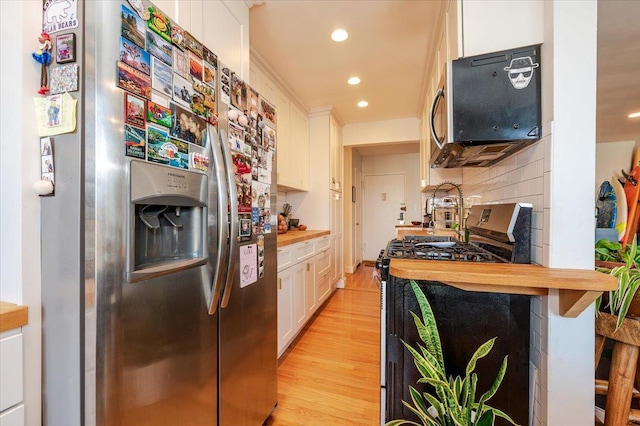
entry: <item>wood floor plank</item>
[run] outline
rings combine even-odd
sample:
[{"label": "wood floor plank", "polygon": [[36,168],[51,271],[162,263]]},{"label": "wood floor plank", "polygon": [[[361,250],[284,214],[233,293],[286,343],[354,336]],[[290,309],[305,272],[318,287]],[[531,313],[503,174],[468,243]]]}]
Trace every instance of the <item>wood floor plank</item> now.
[{"label": "wood floor plank", "polygon": [[346,274],[345,289],[338,289],[307,325],[304,330],[281,358],[278,373],[278,406],[264,425],[285,426],[345,425],[370,426],[379,425],[380,395],[379,377],[380,365],[380,293],[372,277],[373,268],[361,266],[354,274]]}]

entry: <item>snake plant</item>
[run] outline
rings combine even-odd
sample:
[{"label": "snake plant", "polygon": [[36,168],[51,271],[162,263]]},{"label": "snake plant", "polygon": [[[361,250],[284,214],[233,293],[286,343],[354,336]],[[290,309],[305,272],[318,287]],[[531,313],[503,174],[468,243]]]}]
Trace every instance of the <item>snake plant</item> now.
[{"label": "snake plant", "polygon": [[[622,325],[622,321],[626,316],[632,301],[640,285],[640,259],[637,259],[638,253],[638,247],[635,237],[632,243],[617,251],[617,257],[615,260],[622,262],[619,266],[615,266],[611,268],[605,267],[597,267],[596,270],[609,274],[617,278],[619,287],[615,290],[608,292],[608,302],[604,308],[617,317],[616,331]],[[596,315],[598,315],[602,301],[602,296],[596,300]],[[595,251],[598,255],[598,250]]]},{"label": "snake plant", "polygon": [[[505,375],[508,356],[505,356],[492,386],[476,400],[478,376],[474,371],[478,360],[487,355],[494,345],[495,338],[491,339],[480,346],[473,355],[467,365],[465,377],[447,377],[438,330],[431,306],[419,286],[411,279],[411,285],[416,296],[421,312],[422,318],[411,311],[420,338],[423,344],[417,343],[417,349],[403,341],[404,346],[411,354],[422,377],[417,382],[431,384],[435,390],[435,394],[427,392],[421,393],[410,385],[411,403],[403,400],[403,404],[419,418],[423,426],[493,426],[496,418],[500,417],[515,425],[514,421],[505,413],[488,405],[487,401],[495,395]],[[398,419],[387,422],[385,426],[408,425],[422,426],[414,421]]]}]

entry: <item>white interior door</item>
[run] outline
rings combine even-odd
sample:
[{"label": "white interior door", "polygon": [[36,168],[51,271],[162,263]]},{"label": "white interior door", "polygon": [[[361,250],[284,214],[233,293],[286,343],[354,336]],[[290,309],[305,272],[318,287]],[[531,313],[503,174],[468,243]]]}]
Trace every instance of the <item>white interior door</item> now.
[{"label": "white interior door", "polygon": [[354,257],[353,257],[356,268],[361,264],[363,259],[362,238],[362,219],[363,221],[362,212],[363,197],[362,188],[362,173],[357,167],[354,171],[355,201],[355,226],[353,226],[353,230],[354,234],[353,238],[354,244]]},{"label": "white interior door", "polygon": [[405,202],[405,174],[386,174],[382,175],[364,175],[364,193],[363,214],[364,224],[363,234],[364,260],[376,260],[380,250],[384,249],[389,241],[395,237],[395,225],[399,223],[400,210],[401,204]]}]

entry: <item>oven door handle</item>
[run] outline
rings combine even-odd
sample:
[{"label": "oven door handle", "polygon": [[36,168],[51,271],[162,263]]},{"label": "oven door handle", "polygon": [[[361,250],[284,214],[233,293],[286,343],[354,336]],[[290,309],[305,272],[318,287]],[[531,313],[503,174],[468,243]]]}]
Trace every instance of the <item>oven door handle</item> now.
[{"label": "oven door handle", "polygon": [[379,273],[376,273],[374,272],[373,278],[376,283],[376,284],[380,290],[382,287],[382,281],[379,275]]}]

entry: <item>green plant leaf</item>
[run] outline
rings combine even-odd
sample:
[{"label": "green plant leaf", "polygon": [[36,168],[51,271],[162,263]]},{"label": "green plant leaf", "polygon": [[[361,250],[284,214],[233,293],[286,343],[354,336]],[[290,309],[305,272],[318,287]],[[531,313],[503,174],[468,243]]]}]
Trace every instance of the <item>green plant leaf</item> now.
[{"label": "green plant leaf", "polygon": [[404,420],[392,420],[390,421],[385,423],[385,426],[392,426],[407,425],[424,426],[412,421]]},{"label": "green plant leaf", "polygon": [[494,413],[492,409],[490,409],[482,413],[482,414],[477,420],[474,424],[478,426],[493,426],[495,421],[495,417]]},{"label": "green plant leaf", "polygon": [[424,421],[424,417],[426,417],[428,408],[423,398],[421,393],[414,388],[415,387],[410,386],[409,388],[412,401],[414,406],[422,414],[418,416]]},{"label": "green plant leaf", "polygon": [[506,420],[515,426],[519,426],[518,425],[512,418],[502,411],[498,409],[494,408],[492,408],[493,411],[496,417],[500,417]]},{"label": "green plant leaf", "polygon": [[483,403],[487,401],[494,396],[498,389],[504,377],[506,371],[508,360],[508,356],[509,355],[505,356],[499,369],[498,374],[493,384],[489,390],[482,395],[480,401]]},{"label": "green plant leaf", "polygon": [[474,371],[476,366],[477,360],[487,355],[491,350],[496,339],[494,336],[494,338],[486,342],[479,347],[475,352],[468,363],[466,369],[466,374],[467,376]]},{"label": "green plant leaf", "polygon": [[420,288],[414,280],[410,280],[410,283],[415,294],[420,308],[424,324],[428,332],[428,340],[423,342],[427,345],[427,349],[436,357],[440,366],[444,369],[444,364],[439,334],[437,328],[436,321],[429,303],[426,297]]}]

